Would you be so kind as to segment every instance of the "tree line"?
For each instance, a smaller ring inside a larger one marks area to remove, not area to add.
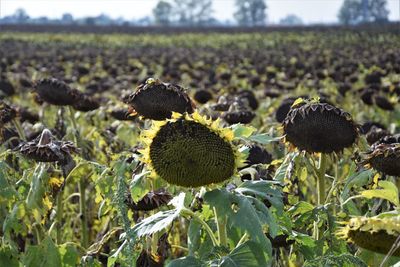
[[[267,0],[235,0],[235,5],[236,9],[233,15],[235,23],[228,21],[218,21],[213,15],[212,0],[160,0],[152,11],[152,15],[135,20],[127,20],[123,18],[114,19],[104,14],[98,16],[81,18],[76,19],[69,13],[63,14],[61,18],[57,19],[52,19],[45,17],[31,18],[24,9],[19,9],[12,15],[4,17],[0,19],[0,24],[38,24],[91,25],[130,25],[147,26],[151,25],[168,26],[222,26],[226,25],[253,26],[261,26],[266,25],[267,19]],[[352,25],[362,23],[380,23],[387,22],[389,13],[387,6],[387,0],[344,0],[338,15],[338,20],[340,24]],[[299,25],[303,24],[302,19],[293,14],[289,14],[280,20],[279,24],[286,25]]]

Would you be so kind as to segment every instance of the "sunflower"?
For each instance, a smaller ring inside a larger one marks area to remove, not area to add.
[[[366,158],[362,162],[363,165],[368,168],[372,168],[384,174],[394,176],[400,177],[400,143],[396,143],[388,144],[381,143],[373,146],[370,152],[366,153]]]
[[[60,106],[73,105],[81,97],[81,93],[75,89],[70,88],[67,84],[63,82],[53,78],[48,79],[42,79],[36,82],[35,87],[34,85],[34,90],[39,98],[41,100],[54,105]]]
[[[317,152],[326,153],[339,152],[348,147],[352,146],[355,142],[358,136],[358,128],[348,113],[332,105],[326,103],[306,102],[302,100],[296,100],[283,122],[283,128],[286,136],[286,140],[300,150],[304,150],[308,152]]]
[[[130,105],[134,112],[146,118],[154,120],[163,120],[171,117],[172,112],[186,113],[184,112],[193,113],[193,103],[183,88],[177,85],[166,83],[164,83],[157,79],[149,78],[146,82],[138,87],[134,93],[124,98],[125,102]]]
[[[230,178],[237,173],[237,168],[242,166],[245,159],[243,154],[238,151],[236,147],[232,145],[233,133],[231,129],[223,128],[219,127],[219,120],[214,121],[204,118],[196,112],[191,115],[174,113],[172,118],[161,122],[154,122],[153,126],[150,130],[144,131],[141,137],[146,145],[145,149],[140,151],[143,155],[142,160],[149,165],[155,175],[165,180],[171,184],[187,187],[197,187],[222,182]]]
[[[375,217],[355,217],[346,222],[342,222],[343,226],[337,232],[337,236],[345,240],[350,243],[353,243],[360,247],[379,253],[386,254],[390,251],[393,245],[400,234],[400,216],[393,217],[387,217],[383,218]],[[400,249],[396,249],[392,255],[400,256]]]

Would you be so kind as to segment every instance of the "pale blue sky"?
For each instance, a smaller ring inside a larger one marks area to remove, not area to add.
[[[0,0],[0,17],[12,14],[18,8],[22,7],[33,17],[46,16],[54,18],[60,17],[64,13],[71,13],[74,17],[93,16],[103,13],[107,14],[114,18],[121,16],[127,19],[135,19],[146,16],[151,16],[153,7],[157,4],[158,0]],[[275,23],[288,14],[295,14],[302,18],[305,23],[329,23],[337,21],[337,14],[343,0],[267,0],[268,10],[268,22]],[[221,20],[233,20],[232,14],[235,12],[234,0],[213,0],[214,17]],[[388,7],[390,11],[389,20],[400,20],[400,0],[388,0]]]

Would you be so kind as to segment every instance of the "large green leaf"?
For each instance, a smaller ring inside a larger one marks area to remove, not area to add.
[[[15,189],[9,184],[5,171],[7,169],[7,165],[3,162],[0,162],[0,203],[4,201],[8,201],[12,199],[13,197],[17,195],[17,193]]]
[[[41,209],[43,205],[43,197],[45,196],[46,188],[46,187],[48,183],[48,178],[46,166],[45,164],[39,164],[35,169],[32,176],[32,180],[30,185],[30,189],[26,200],[27,206],[30,209],[36,208]]]
[[[237,192],[248,195],[254,195],[269,201],[279,212],[283,211],[282,195],[281,191],[274,187],[281,183],[274,181],[245,181],[234,190]]]
[[[6,248],[4,247],[0,249],[0,266],[13,267],[17,267],[19,266],[19,262],[17,258],[17,254],[16,256],[10,248]]]
[[[263,223],[260,219],[255,208],[250,200],[245,196],[232,193],[224,189],[218,189],[208,192],[204,196],[204,200],[212,206],[216,208],[219,216],[227,216],[230,223],[248,233],[251,239],[252,240],[259,243],[262,247],[266,257],[271,257],[272,253],[272,247],[270,241],[265,235],[263,229]]]
[[[168,267],[203,267],[207,266],[207,265],[198,259],[194,258],[196,257],[189,256],[187,257],[185,257],[174,260],[170,262],[167,266]]]
[[[73,245],[63,244],[58,247],[58,249],[61,257],[62,265],[64,267],[72,267],[77,266],[77,265],[79,262],[79,254],[77,250]]]
[[[361,196],[362,196],[369,199],[374,198],[380,198],[385,199],[391,202],[397,206],[398,207],[400,206],[399,199],[399,193],[397,188],[396,185],[391,182],[387,181],[379,181],[378,186],[382,188],[380,188],[371,190],[366,190],[361,192]]]
[[[233,250],[227,255],[218,260],[214,261],[210,266],[227,267],[239,267],[237,266],[246,267],[254,267],[267,266],[267,263],[265,257],[263,257],[263,250],[261,246],[257,243],[252,241],[247,241],[239,246]]]
[[[194,255],[195,252],[198,251],[201,243],[201,235],[202,231],[201,230],[201,226],[199,222],[195,220],[191,220],[189,225],[188,234],[188,243],[189,255]]]
[[[50,237],[46,237],[39,245],[31,246],[28,247],[23,260],[25,266],[45,267],[56,266],[62,266],[61,258],[58,250],[54,243]]]
[[[170,203],[174,205],[175,209],[165,211],[161,211],[151,216],[146,218],[132,228],[132,232],[135,236],[140,237],[158,232],[168,227],[175,219],[179,217],[180,213],[184,206],[185,193],[180,193],[180,195],[172,199]]]

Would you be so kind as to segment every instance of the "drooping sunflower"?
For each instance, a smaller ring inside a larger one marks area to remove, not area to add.
[[[184,112],[192,113],[194,105],[193,103],[183,88],[177,85],[166,83],[164,83],[157,79],[149,78],[146,82],[138,87],[134,93],[124,98],[125,103],[129,104],[134,112],[145,118],[156,120],[162,120],[171,118],[172,112],[186,113]]]
[[[237,168],[243,165],[245,157],[232,143],[233,137],[233,133],[231,129],[219,127],[219,120],[213,121],[202,116],[196,112],[190,115],[174,113],[172,119],[159,122],[153,122],[153,127],[149,130],[143,132],[142,139],[146,145],[145,149],[141,150],[143,162],[147,163],[155,175],[167,181],[168,183],[186,187],[195,187],[222,182],[232,177],[237,172]]]
[[[373,146],[370,152],[366,153],[366,158],[362,162],[363,165],[368,168],[372,168],[382,173],[387,175],[396,176],[400,177],[400,143],[396,143],[388,144],[381,143]]]
[[[59,80],[53,78],[47,79],[48,78],[37,81],[34,87],[34,91],[41,100],[54,105],[61,106],[72,105],[81,97],[81,93],[75,89],[70,88],[67,84]]]
[[[343,226],[337,232],[337,236],[345,240],[350,243],[353,243],[360,247],[379,253],[386,254],[390,251],[393,245],[400,234],[400,216],[396,216],[392,217],[381,217],[383,218],[375,217],[355,217],[346,222],[342,222]],[[393,254],[395,256],[400,256],[400,249],[396,249]]]
[[[283,122],[283,128],[287,141],[297,148],[311,153],[316,152],[326,153],[339,152],[348,147],[352,146],[357,139],[359,131],[357,126],[353,121],[350,114],[332,105],[325,103],[311,102],[307,102],[300,100],[296,100]]]

